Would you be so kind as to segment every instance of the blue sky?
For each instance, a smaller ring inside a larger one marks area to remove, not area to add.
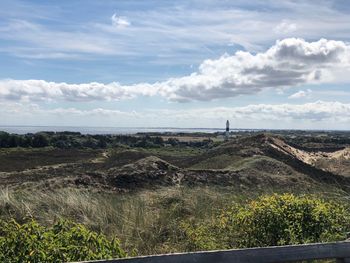
[[[230,120],[234,127],[245,128],[350,129],[350,92],[348,87],[350,80],[350,3],[346,1],[221,1],[195,0],[191,1],[87,0],[35,1],[1,0],[0,8],[0,125],[134,126],[217,127],[224,126],[226,118]]]

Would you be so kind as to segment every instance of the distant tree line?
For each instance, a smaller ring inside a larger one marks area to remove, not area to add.
[[[313,136],[305,137],[297,137],[292,139],[288,139],[290,140],[300,144],[311,143],[330,144],[350,144],[350,139],[349,135],[345,136],[341,136],[329,135],[328,136],[312,137]]]
[[[122,145],[133,147],[138,147],[149,148],[165,146],[180,146],[203,147],[207,147],[214,143],[210,140],[184,142],[174,138],[169,138],[165,140],[160,136],[151,136],[143,134],[141,135],[87,135],[76,132],[49,132],[29,133],[24,135],[12,134],[0,131],[0,148],[6,148],[21,147],[28,148],[30,147],[35,148],[48,147],[48,146],[65,149],[76,148],[85,148],[100,149]]]
[[[284,137],[285,141],[292,146],[308,151],[308,150],[315,151],[332,151],[342,149],[350,145],[350,132],[331,132],[319,133],[315,132],[313,133],[305,134],[297,136],[293,135]]]

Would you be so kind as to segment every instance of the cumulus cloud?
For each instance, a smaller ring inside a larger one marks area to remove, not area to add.
[[[163,82],[149,83],[140,83],[132,85],[122,85],[116,82],[108,84],[99,83],[73,84],[49,82],[42,80],[0,80],[0,98],[4,99],[21,100],[61,99],[75,101],[108,100],[117,100],[139,96],[152,96],[157,95],[165,97],[170,100],[183,102],[190,101],[207,101],[215,99],[231,97],[247,94],[255,94],[266,89],[272,88],[279,90],[304,84],[333,83],[337,82],[338,77],[343,81],[348,80],[350,65],[350,45],[342,41],[321,39],[315,42],[308,42],[302,39],[294,38],[289,38],[277,42],[266,51],[254,54],[240,50],[233,55],[225,55],[215,60],[205,60],[199,67],[197,71],[187,76],[169,79]]]
[[[243,94],[249,94],[256,93],[267,88],[283,88],[297,86],[303,84],[329,82],[336,81],[333,73],[340,68],[350,70],[350,46],[342,41],[337,41],[322,39],[315,42],[307,42],[302,39],[290,38],[279,41],[265,52],[254,54],[248,52],[238,51],[232,56],[227,55],[215,60],[206,60],[200,66],[198,72],[194,73],[189,76],[170,80],[166,83],[171,91],[171,98],[177,100],[209,100],[224,97],[230,97]]]
[[[302,98],[309,97],[311,96],[312,90],[310,89],[305,90],[307,91],[301,90],[293,94],[288,97],[290,99],[298,99]]]
[[[162,94],[162,89],[155,84],[151,85],[152,84],[143,83],[127,86],[123,86],[116,82],[105,84],[96,82],[77,84],[70,84],[63,82],[49,82],[42,80],[15,80],[9,79],[0,81],[0,99],[15,101],[34,101],[59,100],[84,102],[91,101],[109,101],[125,99],[129,99],[138,96],[153,96],[157,93]]]
[[[124,28],[130,26],[130,22],[124,17],[117,16],[117,15],[118,14],[114,13],[111,18],[112,24],[114,26],[118,28]]]

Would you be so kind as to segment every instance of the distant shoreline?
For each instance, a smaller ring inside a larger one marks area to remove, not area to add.
[[[223,128],[191,128],[169,127],[99,127],[77,126],[7,126],[3,125],[5,126],[0,126],[0,131],[4,131],[9,133],[24,134],[28,133],[45,132],[62,132],[66,131],[73,132],[79,132],[83,134],[126,134],[149,133],[210,133],[223,132],[226,130]],[[253,131],[256,129],[232,129],[232,131]],[[255,130],[261,130],[260,128]]]
[[[129,134],[131,135],[141,133],[221,133],[225,131],[225,128],[194,128],[172,127],[105,127],[83,126],[42,126],[0,125],[0,131],[17,134],[22,134],[42,132],[62,132],[66,131],[71,132],[79,132],[82,134],[100,135],[107,134],[122,134],[126,135]],[[317,130],[307,129],[272,129],[250,128],[234,128],[229,130],[232,132],[237,132],[280,131],[292,131],[323,132],[346,132],[350,130],[331,130],[321,129]]]

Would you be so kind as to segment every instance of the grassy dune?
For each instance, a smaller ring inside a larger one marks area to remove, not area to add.
[[[231,141],[216,147],[212,146],[208,148],[183,146],[166,146],[149,148],[120,146],[110,149],[102,150],[82,149],[70,150],[47,148],[39,149],[1,149],[0,156],[4,161],[0,165],[1,186],[0,191],[0,219],[8,220],[12,218],[23,224],[33,218],[44,226],[51,226],[60,219],[66,219],[83,224],[92,230],[106,234],[110,238],[117,236],[121,241],[123,248],[131,255],[140,255],[209,249],[228,249],[227,242],[221,242],[220,238],[226,238],[227,233],[214,234],[219,214],[236,204],[242,204],[263,194],[281,193],[312,194],[320,198],[331,199],[348,205],[349,191],[347,178],[320,169],[302,161],[311,154],[298,150],[271,136],[260,135]]]
[[[47,192],[43,191],[12,191],[5,188],[0,190],[0,216],[4,219],[14,218],[19,222],[24,222],[31,218],[35,219],[43,225],[51,225],[60,218],[69,219],[83,224],[93,230],[104,233],[111,238],[117,236],[121,241],[123,246],[129,253],[142,255],[195,250],[190,243],[182,224],[191,222],[191,224],[204,223],[211,224],[219,212],[235,203],[239,204],[246,200],[253,199],[260,195],[263,191],[238,191],[231,188],[203,187],[170,187],[158,189],[154,191],[148,190],[124,194],[104,193],[68,188],[60,190]],[[337,192],[324,192],[317,195],[344,202],[347,195]],[[276,189],[264,189],[264,193],[276,192]]]
[[[154,191],[145,191],[129,194],[98,193],[86,190],[66,189],[51,192],[11,191],[7,189],[0,189],[0,209],[1,217],[6,219],[14,218],[19,222],[25,222],[30,218],[34,218],[43,225],[51,225],[60,218],[69,219],[84,224],[93,230],[100,231],[111,237],[118,236],[128,251],[136,250],[138,254],[148,254],[181,251],[186,250],[181,241],[182,235],[178,222],[190,218],[196,218],[196,220],[209,220],[215,212],[233,199],[238,197],[228,194],[219,194],[214,189],[165,188]]]

